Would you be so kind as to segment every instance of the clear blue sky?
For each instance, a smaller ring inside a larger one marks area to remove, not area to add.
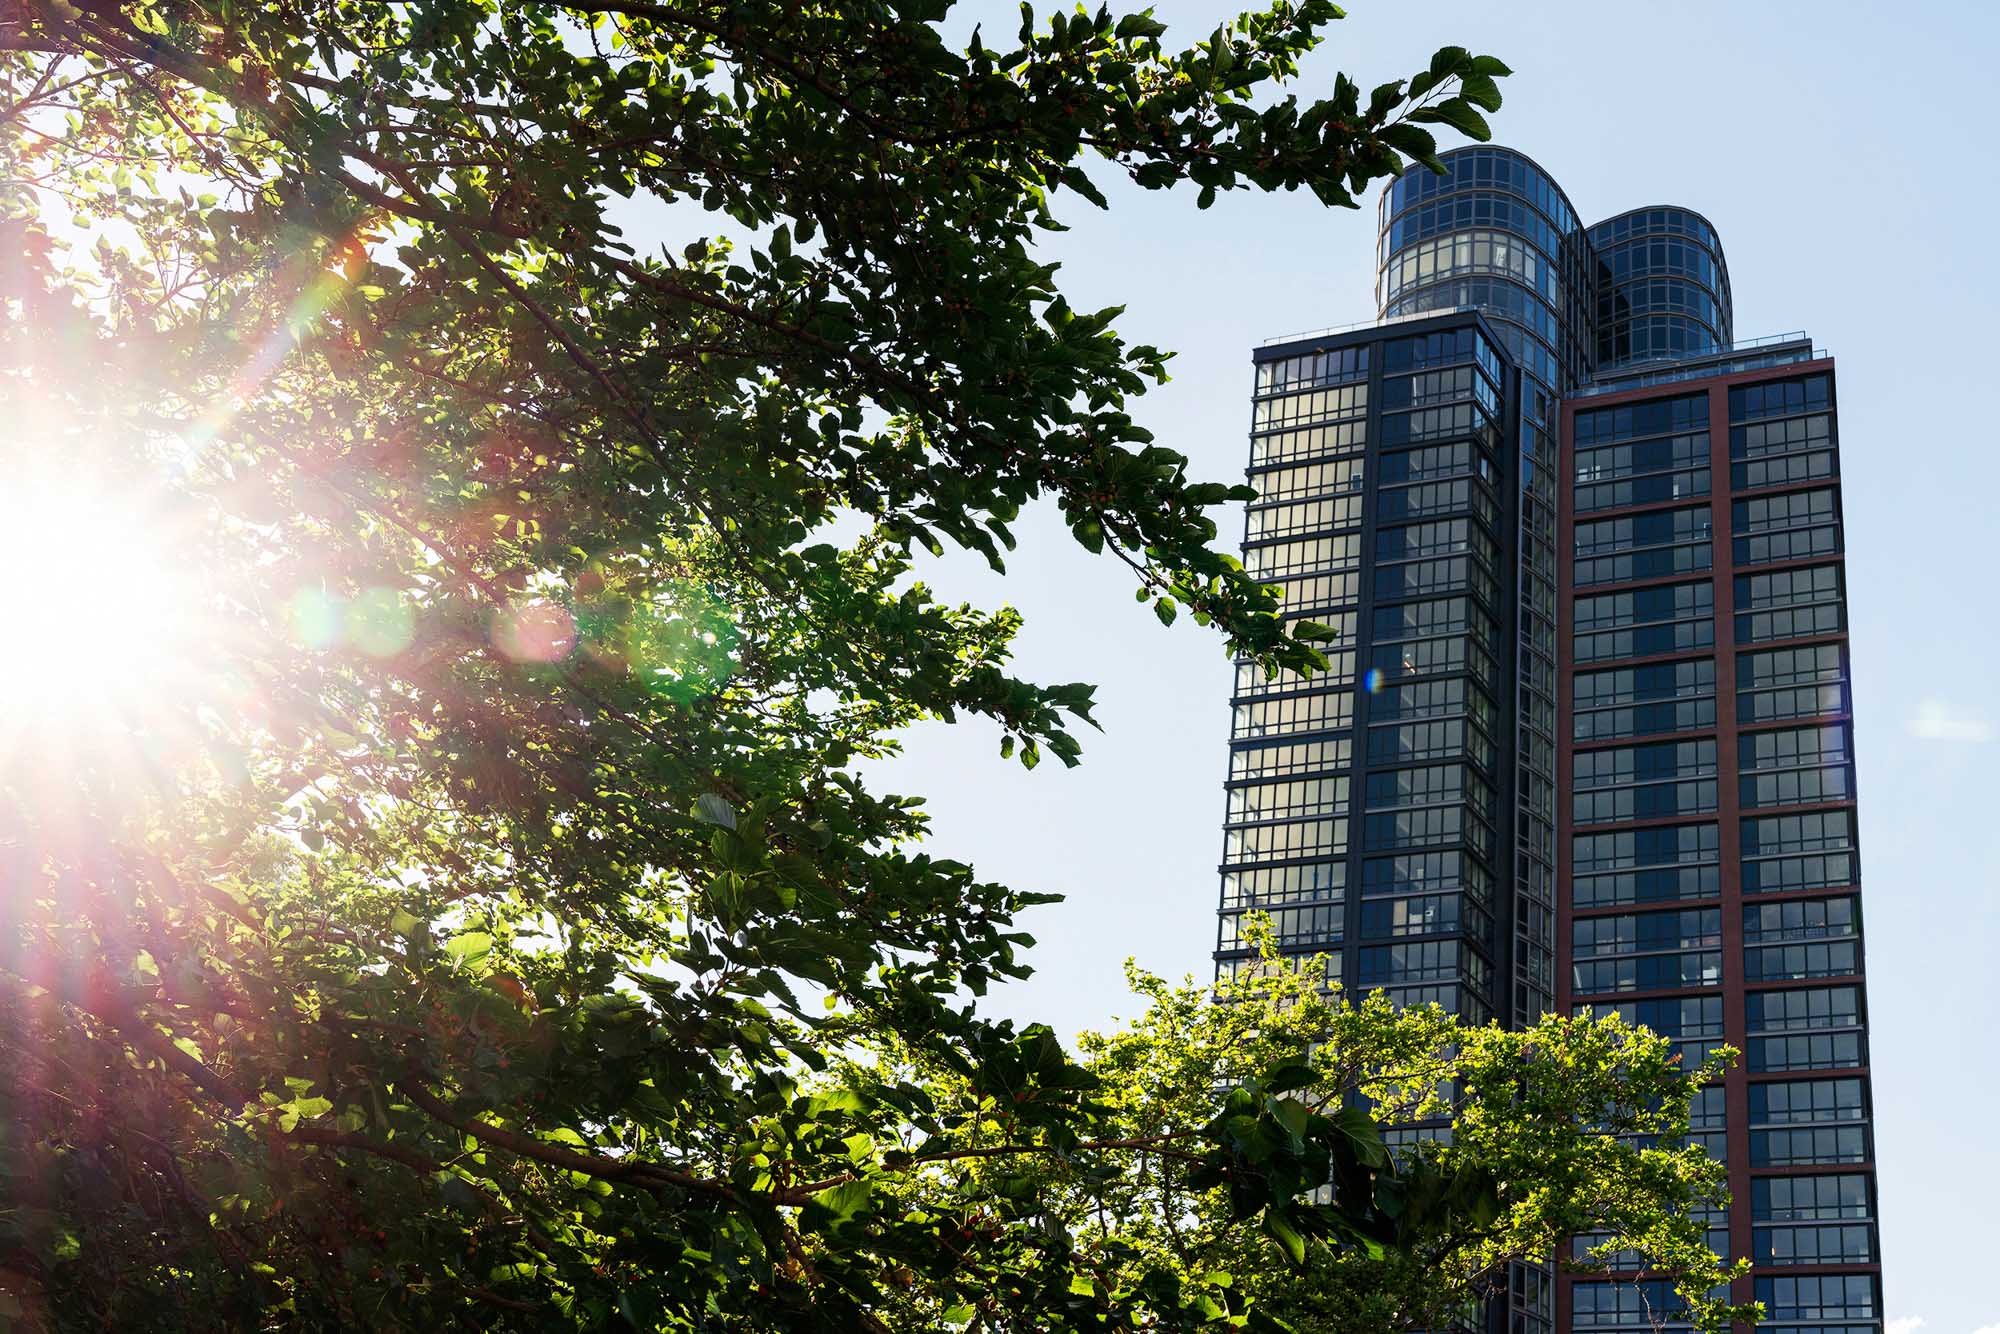
[[[1345,68],[1365,86],[1418,69],[1446,41],[1497,55],[1513,66],[1495,138],[1531,154],[1560,180],[1587,219],[1662,201],[1695,207],[1719,227],[1732,273],[1739,337],[1805,329],[1839,358],[1886,1296],[1892,1334],[2000,1334],[2000,1286],[1992,1279],[2000,1141],[1990,1130],[2000,1090],[1989,1048],[2000,1010],[2000,666],[1988,541],[2000,484],[1993,419],[1975,406],[1993,388],[2000,253],[1988,233],[2000,212],[1990,99],[2000,20],[1988,5],[1476,3],[1352,0],[1350,16],[1309,64],[1308,92]],[[1132,1012],[1118,973],[1127,954],[1161,971],[1206,973],[1213,934],[1229,673],[1214,641],[1190,623],[1162,630],[1112,562],[1087,558],[1047,515],[1024,525],[1023,548],[1005,582],[956,559],[928,571],[946,596],[1018,606],[1028,618],[1018,663],[1032,677],[1099,682],[1104,735],[1087,737],[1083,767],[1026,772],[997,758],[992,734],[972,726],[923,728],[885,778],[931,799],[935,848],[1020,886],[1066,893],[1068,902],[1032,914],[1037,977],[998,993],[1000,1007],[1069,1032]],[[1204,214],[1185,196],[1123,192],[1108,218],[1072,208],[1073,230],[1050,246],[1076,305],[1127,304],[1126,337],[1178,350],[1174,381],[1142,402],[1137,416],[1209,477],[1238,479],[1245,459],[1249,348],[1268,336],[1371,318],[1374,211],[1326,211],[1306,195],[1226,196]],[[1177,37],[1198,40],[1229,8],[1187,0],[1157,6]],[[1009,34],[1018,11],[991,1],[961,10]]]

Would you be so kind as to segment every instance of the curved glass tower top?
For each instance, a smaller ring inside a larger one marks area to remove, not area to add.
[[[1698,213],[1674,205],[1636,209],[1591,226],[1588,235],[1597,262],[1596,363],[1600,367],[1667,357],[1682,357],[1715,351],[1733,341],[1729,279],[1720,241],[1712,225]]]
[[[1474,306],[1488,318],[1526,373],[1550,396],[1571,391],[1598,369],[1660,357],[1681,357],[1718,350],[1732,340],[1729,282],[1721,244],[1712,225],[1697,212],[1669,205],[1633,210],[1586,228],[1560,185],[1528,156],[1504,147],[1477,146],[1444,153],[1445,175],[1414,165],[1384,191],[1379,209],[1377,300],[1381,318]]]

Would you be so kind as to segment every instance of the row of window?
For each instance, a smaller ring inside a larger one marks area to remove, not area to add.
[[[1745,998],[1747,1032],[1754,1034],[1798,1034],[1825,1035],[1836,1031],[1860,1028],[1859,990],[1854,985],[1749,992]],[[1627,1001],[1579,1002],[1575,1013],[1599,1019],[1615,1013],[1631,1024],[1642,1025],[1671,1040],[1714,1040],[1723,1037],[1723,1000],[1717,995]],[[1753,1121],[1759,1124],[1782,1124],[1787,1119],[1793,1094],[1753,1093]],[[1811,1069],[1810,1063],[1765,1066],[1752,1061],[1752,1071]],[[1819,1061],[1828,1068],[1860,1065],[1857,1045],[1854,1049],[1857,1059]],[[1796,1096],[1846,1098],[1839,1090],[1824,1095],[1816,1092]],[[1759,1084],[1751,1089],[1774,1089],[1782,1086]],[[1837,1035],[1859,1040],[1857,1033]]]
[[[1350,764],[1352,742],[1345,735],[1254,746],[1235,747],[1231,750],[1229,778],[1234,781],[1344,769]]]
[[[1349,776],[1341,775],[1260,783],[1230,788],[1228,792],[1226,822],[1232,825],[1255,823],[1272,820],[1346,813],[1349,799]]]
[[[1703,245],[1664,237],[1622,244],[1598,256],[1598,289],[1601,294],[1635,279],[1674,275],[1691,278],[1718,292],[1726,281],[1725,271],[1714,253]]]
[[[1713,326],[1693,315],[1660,313],[1641,315],[1613,324],[1601,326],[1597,342],[1598,363],[1602,367],[1653,359],[1688,357],[1716,351],[1721,345],[1721,336]]]
[[[1360,454],[1366,447],[1366,420],[1356,419],[1328,424],[1282,430],[1252,436],[1249,466],[1252,470],[1311,459]]]
[[[1715,725],[1714,665],[1711,659],[1580,673],[1576,677],[1572,737],[1581,742],[1634,738],[1649,734],[1700,730]],[[1838,644],[1820,644],[1740,654],[1736,658],[1739,722],[1751,725],[1847,711],[1845,651]]]
[[[1449,481],[1397,488],[1385,488],[1377,491],[1375,512],[1378,523],[1392,523],[1425,516],[1472,510],[1491,528],[1498,527],[1498,511],[1489,486],[1462,477]]]
[[[1240,662],[1235,665],[1233,700],[1239,702],[1256,697],[1290,693],[1310,689],[1323,689],[1331,685],[1343,685],[1352,679],[1356,654],[1351,650],[1326,651],[1327,667],[1324,671],[1301,672],[1286,668],[1268,669],[1254,662]]]
[[[1573,443],[1580,450],[1593,445],[1604,445],[1647,437],[1683,433],[1708,426],[1708,395],[1696,394],[1677,398],[1657,399],[1576,413],[1573,422]]]
[[[1665,206],[1632,211],[1593,225],[1588,234],[1593,247],[1607,248],[1633,238],[1655,234],[1667,234],[1687,236],[1720,253],[1721,246],[1713,227],[1699,215],[1678,207]]]
[[[1729,410],[1731,423],[1744,422],[1764,417],[1797,415],[1809,412],[1824,412],[1831,408],[1831,378],[1821,374],[1793,380],[1768,382],[1734,387],[1729,390]]]
[[[1545,300],[1562,307],[1572,299],[1543,253],[1521,238],[1504,231],[1475,229],[1445,234],[1410,246],[1391,255],[1379,273],[1378,302],[1386,304],[1408,290],[1440,279],[1465,274],[1491,274],[1509,277],[1532,289]]]
[[[1356,494],[1254,508],[1248,510],[1245,544],[1306,533],[1358,528],[1362,522],[1360,497]]]
[[[1221,905],[1224,909],[1268,908],[1288,904],[1341,898],[1346,880],[1346,861],[1335,860],[1281,866],[1231,870],[1223,874]]]
[[[1256,366],[1255,392],[1260,395],[1286,392],[1364,377],[1368,374],[1370,348],[1366,344],[1330,349],[1259,362]]]
[[[1711,533],[1712,523],[1707,507],[1654,512],[1578,524],[1575,530],[1574,580],[1578,586],[1623,582],[1707,571],[1712,565]]]
[[[1579,231],[1579,221],[1559,186],[1529,160],[1506,148],[1471,147],[1443,155],[1443,174],[1413,167],[1397,178],[1383,195],[1380,207],[1383,217],[1391,217],[1423,199],[1464,189],[1507,190],[1533,203],[1565,236]]]
[[[1831,487],[1732,501],[1733,556],[1738,565],[1813,558],[1838,552],[1841,548],[1837,497]]]
[[[1717,825],[1706,823],[1574,834],[1572,841],[1572,903],[1579,909],[1710,898],[1719,892]],[[1848,887],[1858,880],[1851,811],[1839,809],[1783,815],[1747,816],[1741,820],[1743,892],[1750,895]]]
[[[1543,214],[1526,202],[1501,195],[1481,193],[1462,195],[1402,211],[1384,228],[1380,242],[1381,253],[1391,256],[1386,267],[1393,266],[1396,255],[1422,241],[1440,235],[1478,229],[1503,229],[1521,236],[1548,257],[1566,254],[1561,237]],[[1573,245],[1568,253],[1577,252]]]
[[[1357,532],[1294,539],[1247,547],[1243,556],[1245,570],[1253,577],[1266,580],[1279,576],[1309,571],[1333,570],[1358,566],[1360,557],[1360,536]]]
[[[1689,318],[1707,327],[1712,345],[1729,324],[1729,313],[1711,290],[1700,284],[1672,278],[1651,279],[1639,278],[1599,288],[1597,299],[1597,319],[1600,330],[1610,329],[1618,322],[1645,315],[1668,314]],[[1600,334],[1600,348],[1604,340]]]
[[[1249,483],[1259,494],[1258,505],[1276,504],[1322,496],[1358,493],[1364,484],[1363,460],[1357,459],[1310,463],[1250,473]],[[1463,465],[1454,471],[1471,471],[1470,446],[1466,446]]]
[[[1572,1328],[1580,1334],[1587,1331],[1605,1334],[1655,1334],[1664,1327],[1686,1328],[1687,1306],[1675,1291],[1671,1279],[1578,1281],[1572,1288]],[[1879,1278],[1866,1274],[1836,1275],[1758,1276],[1753,1283],[1754,1297],[1763,1304],[1768,1321],[1874,1320],[1880,1315]],[[1785,1334],[1852,1334],[1848,1331],[1821,1328],[1810,1331],[1789,1331]],[[1880,1334],[1875,1327],[1865,1327],[1857,1334]],[[1759,1328],[1776,1333],[1769,1324]]]
[[[1256,400],[1253,406],[1252,431],[1264,431],[1338,418],[1357,417],[1366,414],[1368,402],[1368,384],[1362,383],[1306,391]]]

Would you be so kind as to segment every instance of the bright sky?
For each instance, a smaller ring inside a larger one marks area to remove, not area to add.
[[[1963,415],[1992,384],[2000,254],[1984,234],[2000,208],[1990,124],[1991,53],[2000,46],[2000,9],[1963,3],[1637,5],[1351,0],[1352,15],[1311,62],[1311,92],[1345,68],[1365,86],[1419,69],[1447,41],[1499,56],[1513,67],[1496,139],[1531,154],[1557,177],[1588,220],[1655,202],[1693,206],[1719,227],[1732,273],[1739,337],[1805,329],[1838,356],[1877,1121],[1889,1334],[2000,1334],[2000,1291],[1991,1279],[2000,1142],[1989,1130],[2000,1081],[1982,1046],[2000,1012],[2000,818],[2000,630],[1988,547],[2000,474],[1990,418]],[[1127,954],[1160,971],[1207,973],[1214,933],[1229,673],[1216,643],[1185,619],[1169,632],[1135,602],[1120,566],[1085,556],[1048,515],[1022,525],[1023,548],[1004,583],[957,559],[930,573],[949,597],[1016,604],[1028,618],[1017,665],[1033,678],[1097,681],[1105,734],[1088,736],[1082,768],[1021,771],[980,727],[926,728],[887,777],[930,800],[937,852],[973,861],[984,875],[1069,897],[1030,916],[1037,977],[998,993],[1000,1007],[1069,1032],[1132,1012],[1118,970]],[[1329,212],[1304,195],[1225,197],[1204,214],[1185,196],[1126,192],[1110,220],[1073,208],[1073,230],[1050,248],[1077,306],[1126,303],[1125,336],[1178,350],[1175,380],[1139,405],[1138,418],[1213,479],[1242,476],[1251,346],[1270,336],[1371,318],[1374,211]],[[1160,0],[1172,37],[1197,41],[1229,7],[1205,0]],[[1011,4],[972,4],[1002,39],[1019,21]]]

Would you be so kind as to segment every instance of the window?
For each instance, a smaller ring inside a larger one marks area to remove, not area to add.
[[[1579,449],[1575,456],[1575,511],[1580,514],[1602,509],[1709,495],[1711,487],[1709,435],[1704,431],[1596,449]]]
[[[1491,805],[1491,793],[1484,782],[1462,765],[1441,765],[1421,768],[1370,772],[1367,777],[1366,807],[1374,809],[1453,803],[1469,799],[1483,805]]]
[[[1706,582],[1655,587],[1575,599],[1574,655],[1579,662],[1703,649],[1713,646],[1713,586]]]
[[[1365,414],[1368,402],[1368,387],[1365,382],[1350,385],[1258,399],[1253,406],[1253,432]]]
[[[1574,1006],[1576,1014],[1599,1018],[1616,1013],[1629,1023],[1646,1027],[1658,1035],[1674,1041],[1685,1066],[1698,1065],[1720,1043],[1723,1036],[1722,997],[1715,995],[1660,999],[1587,1002]]]
[[[1572,1327],[1579,1334],[1590,1331],[1648,1334],[1670,1327],[1686,1328],[1687,1306],[1670,1280],[1655,1279],[1635,1281],[1578,1281],[1572,1287]]]
[[[1346,683],[1352,678],[1354,667],[1354,653],[1327,652],[1328,666],[1325,671],[1306,675],[1285,668],[1267,669],[1254,663],[1238,662],[1235,672],[1234,702],[1267,695],[1286,694],[1307,689],[1322,690],[1333,685]]]
[[[1232,738],[1262,737],[1349,727],[1353,720],[1353,697],[1351,691],[1330,691],[1238,704],[1233,711]]]
[[[1226,829],[1224,859],[1226,863],[1246,863],[1332,855],[1346,852],[1348,832],[1346,819],[1316,819]]]
[[[1382,445],[1389,448],[1472,434],[1477,425],[1485,420],[1485,414],[1475,415],[1475,406],[1468,401],[1450,405],[1388,414],[1379,419],[1379,438]]]
[[[1777,1168],[1784,1166],[1820,1166],[1837,1162],[1866,1162],[1868,1158],[1868,1111],[1862,1099],[1862,1082],[1856,1078],[1841,1080],[1796,1080],[1779,1084],[1750,1085],[1750,1167]]]
[[[1454,444],[1406,450],[1383,456],[1378,462],[1381,484],[1386,485],[1422,481],[1475,473],[1491,478],[1490,468],[1482,457],[1475,466],[1475,449],[1468,441]]]
[[[1235,781],[1332,769],[1345,768],[1351,761],[1351,741],[1344,736],[1232,749],[1230,759],[1230,780]]]
[[[1860,1174],[1832,1174],[1808,1176],[1755,1178],[1751,1184],[1752,1220],[1759,1222],[1843,1221],[1873,1218],[1873,1209],[1867,1177]]]
[[[1269,579],[1263,582],[1274,591],[1285,615],[1296,616],[1353,603],[1357,600],[1359,585],[1357,572],[1348,572]]]
[[[1874,1317],[1878,1314],[1877,1281],[1872,1275],[1803,1276],[1759,1277],[1754,1282],[1755,1298],[1764,1303],[1768,1320],[1813,1320]]]
[[[1305,945],[1335,945],[1341,940],[1345,907],[1337,902],[1303,907],[1271,908],[1268,912],[1276,944],[1286,947]],[[1247,947],[1249,941],[1244,932],[1245,913],[1225,913],[1221,916],[1218,943],[1218,950],[1229,950]]]
[[[1734,489],[1744,490],[1831,479],[1835,473],[1831,416],[1824,413],[1732,426],[1731,430],[1732,480]]]
[[[1381,390],[1381,403],[1384,409],[1416,407],[1474,398],[1487,403],[1491,412],[1498,413],[1497,393],[1471,365],[1461,365],[1445,369],[1383,379]]]
[[[1827,411],[1831,404],[1831,379],[1824,374],[1798,379],[1734,387],[1729,391],[1729,409],[1731,422],[1743,422],[1771,416],[1795,415],[1811,411]]]
[[[1490,851],[1491,834],[1478,819],[1468,819],[1468,808],[1461,805],[1369,814],[1364,817],[1364,848],[1371,850],[1436,846],[1465,841],[1484,851]]]
[[[1820,1265],[1850,1263],[1872,1263],[1875,1258],[1872,1227],[1866,1223],[1828,1226],[1760,1227],[1753,1229],[1752,1260],[1759,1265]]]
[[[1581,994],[1716,985],[1721,979],[1721,914],[1719,908],[1583,918],[1572,923],[1573,988]]]
[[[1460,975],[1461,955],[1460,943],[1456,941],[1427,941],[1402,944],[1363,947],[1359,952],[1357,979],[1362,986],[1379,986],[1418,982],[1455,981]]]
[[[1491,524],[1497,522],[1497,508],[1484,484],[1475,487],[1469,478],[1461,477],[1455,480],[1379,490],[1376,501],[1377,522],[1394,522],[1407,519],[1475,510]]]
[[[1845,628],[1843,571],[1839,565],[1825,565],[1802,569],[1738,576],[1735,580],[1736,639],[1748,643],[1838,633]]]
[[[1259,492],[1259,504],[1274,504],[1339,493],[1360,493],[1364,482],[1363,461],[1358,459],[1324,463],[1316,463],[1251,473],[1248,482]]]
[[[1738,565],[1768,561],[1805,559],[1839,552],[1841,548],[1836,493],[1829,488],[1742,499],[1732,502],[1732,530],[1734,536],[1734,558]]]
[[[1863,1064],[1858,991],[1852,986],[1749,993],[1745,998],[1748,1038],[1747,1067],[1752,1073],[1854,1068]]]
[[[1575,583],[1580,586],[1686,574],[1711,568],[1711,519],[1707,506],[1580,523],[1575,527]]]
[[[1444,680],[1419,682],[1383,688],[1372,697],[1370,703],[1370,721],[1378,722],[1454,716],[1468,712],[1468,700],[1476,701],[1471,711],[1485,723],[1491,720],[1492,706],[1479,691],[1469,689],[1463,677]]]
[[[1361,524],[1360,495],[1346,495],[1334,497],[1272,505],[1248,510],[1245,542],[1249,543],[1298,534],[1357,527]]]
[[[1359,564],[1359,534],[1337,534],[1248,546],[1243,554],[1246,573],[1261,580],[1304,572],[1350,568]]]
[[[1490,899],[1491,883],[1485,868],[1457,850],[1368,859],[1363,865],[1363,895],[1369,897],[1411,892],[1434,893],[1466,891],[1483,900]]]
[[[1409,723],[1388,727],[1370,727],[1368,757],[1371,765],[1406,763],[1410,761],[1467,757],[1483,768],[1491,769],[1493,761],[1491,742],[1461,718],[1432,722]]]
[[[1741,823],[1744,892],[1764,893],[1798,889],[1831,888],[1856,882],[1852,813],[1844,810],[1744,818]]]
[[[1364,901],[1361,912],[1361,935],[1365,939],[1441,934],[1466,934],[1490,945],[1492,922],[1486,911],[1455,894]]]
[[[1751,1033],[1859,1027],[1858,990],[1851,986],[1748,993],[1746,997],[1746,1026]]]
[[[1750,1124],[1755,1127],[1832,1123],[1865,1120],[1866,1112],[1862,1083],[1858,1077],[1751,1084],[1748,1090]]]
[[[1326,350],[1258,362],[1255,389],[1257,395],[1280,393],[1362,377],[1368,374],[1370,347],[1363,345]]]
[[[1432,596],[1471,589],[1479,594],[1489,605],[1497,602],[1496,591],[1490,579],[1476,580],[1474,567],[1467,557],[1461,557],[1378,566],[1375,572],[1374,595],[1379,600]]]
[[[1237,824],[1310,815],[1344,813],[1348,804],[1348,776],[1336,776],[1260,783],[1232,788],[1228,791],[1227,823]]]
[[[1573,766],[1573,820],[1580,824],[1713,812],[1716,807],[1716,745],[1712,739],[1577,752]]]
[[[1697,730],[1715,725],[1715,663],[1709,659],[1576,674],[1573,684],[1573,738],[1578,741],[1604,740],[1656,733]]]
[[[1366,445],[1365,423],[1358,419],[1333,424],[1280,431],[1252,436],[1250,467],[1254,469],[1318,458],[1357,453]],[[1358,459],[1353,466],[1360,467]]]
[[[1475,615],[1469,599],[1460,597],[1440,600],[1404,603],[1376,609],[1373,616],[1373,638],[1377,643],[1437,637],[1454,634],[1474,633],[1484,640],[1491,635],[1491,622],[1483,615]]]
[[[1223,876],[1221,903],[1222,908],[1265,908],[1295,902],[1341,899],[1344,893],[1346,861],[1336,860],[1285,866],[1228,871]]]
[[[1574,421],[1574,440],[1578,446],[1603,444],[1640,437],[1683,432],[1695,427],[1705,427],[1708,422],[1708,401],[1705,393],[1669,399],[1659,399],[1623,406],[1576,413]]]
[[[1852,800],[1854,792],[1851,748],[1846,724],[1745,734],[1739,740],[1740,800],[1743,807],[1806,804]]]
[[[1572,903],[1578,909],[1639,904],[1710,897],[1718,893],[1719,829],[1714,823],[1575,835],[1572,841]]]
[[[1751,724],[1848,711],[1846,652],[1839,644],[1820,644],[1737,655],[1738,715],[1740,724]]]

